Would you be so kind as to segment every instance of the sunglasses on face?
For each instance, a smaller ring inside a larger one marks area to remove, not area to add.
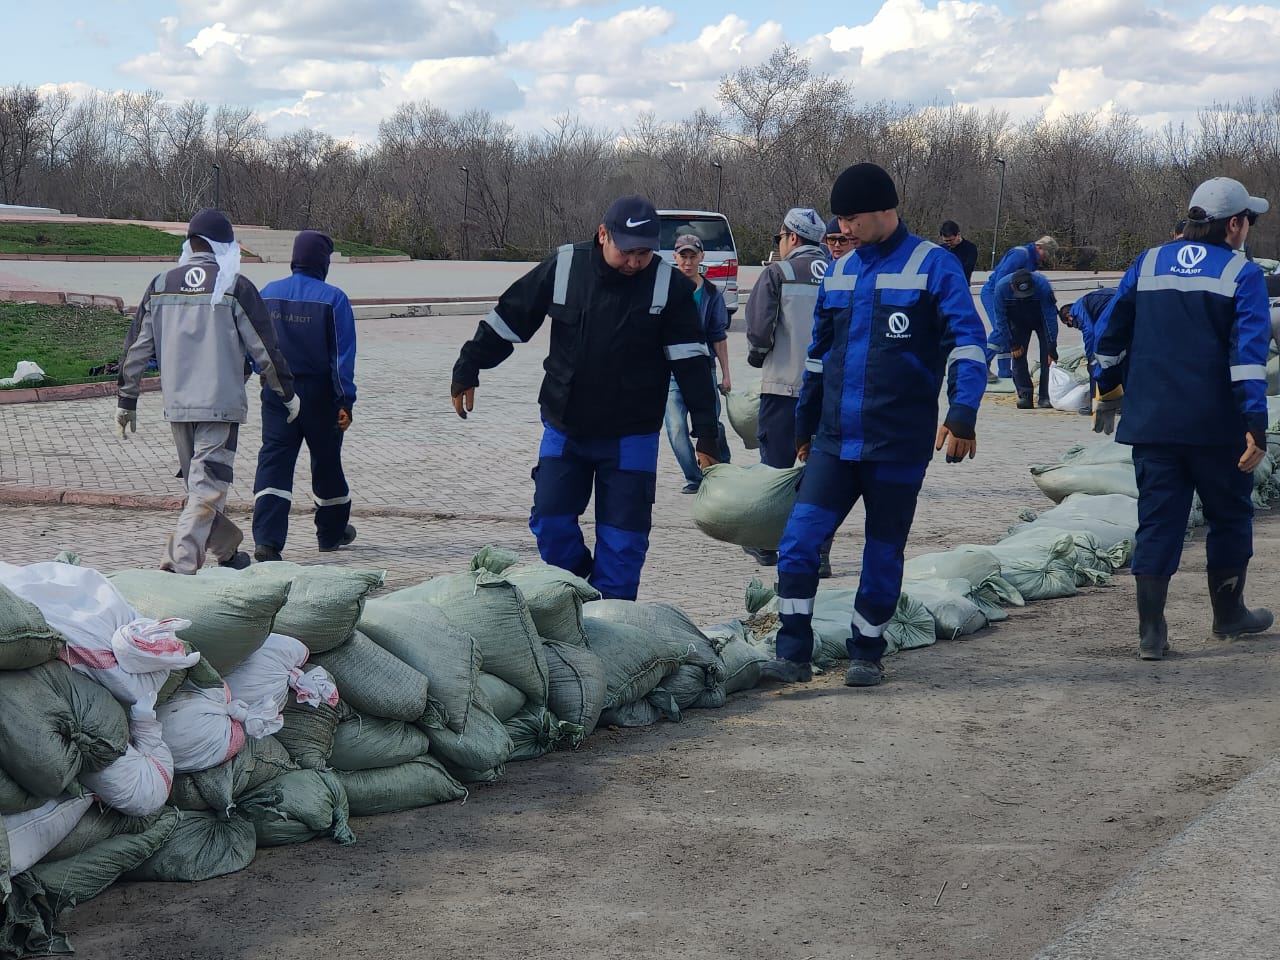
[[[826,237],[826,243],[832,246],[839,246],[846,245],[852,242],[851,238],[841,234],[831,234]]]
[[[783,233],[774,234],[773,241],[775,245],[779,244],[784,235]]]

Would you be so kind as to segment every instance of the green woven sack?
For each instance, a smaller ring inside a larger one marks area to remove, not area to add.
[[[49,626],[38,607],[12,593],[8,588],[0,585],[0,670],[21,670],[55,659],[63,648],[63,639],[58,631]]]
[[[468,792],[433,757],[423,756],[398,766],[373,770],[335,773],[346,791],[350,816],[364,816],[392,813],[464,798]]]
[[[335,649],[313,657],[311,662],[325,668],[335,680],[341,697],[351,708],[364,715],[413,722],[427,716],[438,719],[439,711],[433,704],[427,677],[386,650],[358,630],[348,642]]]
[[[353,844],[356,839],[348,824],[348,802],[345,789],[335,772],[313,770],[298,770],[286,773],[239,798],[237,811],[253,823],[259,847],[279,846],[304,842],[323,836],[330,836],[339,844]]]
[[[239,816],[221,820],[211,812],[185,811],[180,813],[174,831],[150,857],[124,875],[129,880],[176,882],[205,880],[242,870],[251,863],[256,852],[256,835],[253,823]]]
[[[329,762],[334,769],[352,771],[396,766],[427,753],[430,748],[430,742],[426,733],[418,728],[402,721],[362,715],[352,710],[339,724],[336,730]]]
[[[342,717],[350,708],[341,699],[335,707],[324,704],[300,704],[291,691],[282,714],[284,726],[273,735],[298,765],[303,768],[326,769],[329,765],[329,758],[332,751],[336,729]]]

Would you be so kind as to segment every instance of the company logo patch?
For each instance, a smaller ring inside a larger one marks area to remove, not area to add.
[[[1177,251],[1177,260],[1180,266],[1188,270],[1196,268],[1207,255],[1207,251],[1205,247],[1198,244],[1186,244]]]
[[[184,276],[184,283],[187,288],[201,288],[204,284],[207,277],[206,269],[196,266],[187,270]]]
[[[629,217],[626,221],[626,226],[629,228],[634,228],[650,222],[651,219],[633,220]]]
[[[893,339],[904,339],[912,336],[909,332],[910,320],[906,314],[900,311],[896,311],[888,316],[888,330],[887,337]]]
[[[829,265],[827,261],[823,259],[816,259],[811,262],[810,270],[812,277],[818,281],[822,280],[829,269]]]

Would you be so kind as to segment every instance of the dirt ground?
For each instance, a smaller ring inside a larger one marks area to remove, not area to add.
[[[503,782],[475,789],[467,801],[399,815],[353,820],[359,843],[344,848],[325,841],[262,851],[246,872],[198,884],[121,884],[68,915],[73,944],[84,958],[196,958],[433,957],[906,958],[1028,958],[1107,887],[1280,747],[1276,637],[1226,643],[1210,638],[1201,541],[1189,544],[1167,610],[1176,656],[1160,665],[1137,661],[1131,578],[1068,599],[1035,603],[974,639],[908,652],[889,661],[889,681],[874,690],[848,690],[836,672],[807,687],[739,694],[723,710],[691,712],[683,724],[597,732],[578,750],[510,766]],[[1255,604],[1278,582],[1280,522],[1262,516],[1251,579]],[[920,532],[915,553],[972,533],[961,526]]]

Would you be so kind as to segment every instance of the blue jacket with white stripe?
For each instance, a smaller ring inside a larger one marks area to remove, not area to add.
[[[1041,264],[1039,253],[1034,242],[1011,247],[1002,257],[985,282],[981,292],[984,297],[993,293],[999,280],[1022,269],[1037,271]]]
[[[846,460],[925,462],[931,458],[938,420],[938,399],[945,377],[949,406],[945,420],[958,427],[973,427],[986,383],[985,328],[978,315],[959,261],[947,250],[910,233],[903,224],[883,243],[856,248],[831,266],[819,290],[814,332],[797,410],[797,437],[813,437],[816,448]]]
[[[1112,301],[1097,323],[1095,374],[1099,393],[1107,393],[1124,382],[1124,404],[1115,439],[1131,444],[1243,445],[1243,434],[1248,430],[1264,447],[1267,422],[1266,369],[1270,331],[1269,308],[1262,271],[1246,255],[1223,244],[1178,240],[1144,251],[1125,274]]]
[[[295,377],[329,380],[339,407],[351,413],[356,399],[354,372],[356,353],[356,333],[353,311],[347,295],[339,288],[303,271],[295,271],[289,278],[273,281],[262,288],[262,297],[272,316],[280,347]]]
[[[709,352],[699,313],[693,299],[694,283],[654,255],[647,268],[629,277],[606,264],[598,240],[563,245],[504,292],[493,311],[480,322],[473,338],[464,344],[453,370],[452,383],[465,388],[478,385],[480,370],[494,368],[513,352],[514,344],[528,342],[550,315],[552,323],[539,400],[543,419],[557,430],[575,437],[612,437],[659,432],[665,412],[670,379],[673,374],[690,412],[694,437],[715,439],[717,435],[714,386],[707,372]]]

